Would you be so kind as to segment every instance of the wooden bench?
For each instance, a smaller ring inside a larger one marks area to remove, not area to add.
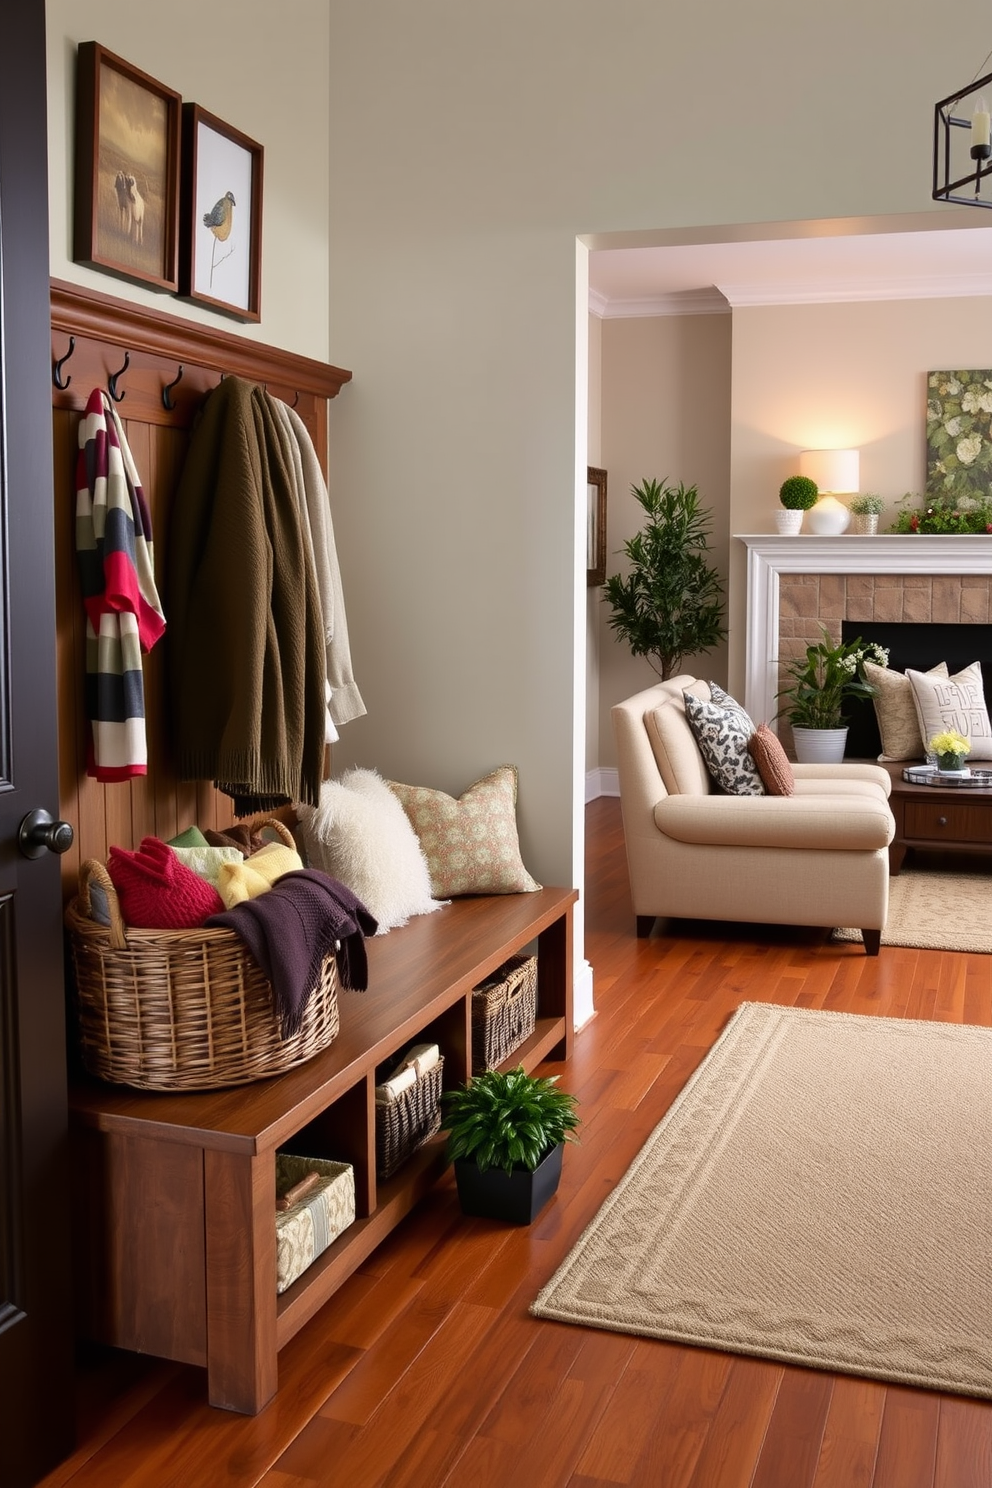
[[[567,1059],[572,1045],[572,911],[576,890],[547,887],[535,893],[462,899],[369,942],[369,991],[340,993],[341,1031],[331,1047],[286,1075],[227,1090],[186,1094],[141,1093],[83,1078],[69,1088],[80,1330],[95,1341],[205,1367],[211,1404],[254,1415],[277,1391],[277,1351],[303,1326],[420,1199],[445,1169],[443,1133],[417,1152],[390,1181],[379,1182],[375,1171],[374,1092],[376,1069],[417,1040],[437,1041],[445,1058],[444,1087],[462,1084],[471,1070],[471,990],[511,955],[537,941],[538,1005],[535,1031],[506,1063],[531,1069],[543,1059]],[[356,1220],[281,1297],[276,1293],[275,1154],[280,1149],[353,1163],[356,1183]]]

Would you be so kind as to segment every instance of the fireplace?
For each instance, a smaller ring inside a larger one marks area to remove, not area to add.
[[[846,642],[861,638],[867,642],[875,642],[889,651],[889,665],[892,670],[905,671],[908,666],[924,672],[943,661],[952,675],[976,660],[980,660],[987,705],[992,697],[992,625],[982,624],[907,622],[864,622],[844,619],[841,626],[841,639]],[[872,700],[854,698],[846,708],[849,726],[846,754],[851,758],[876,758],[882,748]]]
[[[992,675],[992,536],[782,536],[762,534],[740,536],[747,549],[747,612],[744,704],[755,720],[774,719],[778,706],[776,695],[783,684],[781,665],[820,639],[822,627],[840,642],[845,621],[868,640],[871,625],[896,626],[895,640],[880,642],[895,648],[889,663],[902,670],[907,663],[923,670],[943,659],[953,671],[977,659],[981,660],[987,689]],[[899,630],[906,626],[935,634],[943,629],[936,652],[912,650],[905,663]],[[864,742],[850,741],[849,753],[864,756],[879,753]],[[985,633],[977,650],[973,644],[979,630]]]

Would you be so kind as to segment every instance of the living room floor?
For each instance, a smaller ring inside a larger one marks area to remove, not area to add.
[[[594,969],[597,1015],[580,1035],[562,1083],[581,1098],[581,1143],[566,1150],[560,1193],[530,1228],[516,1229],[462,1217],[448,1176],[280,1354],[280,1390],[256,1419],[213,1410],[205,1402],[205,1372],[110,1350],[82,1347],[78,1365],[78,1451],[43,1483],[81,1488],[314,1488],[329,1483],[361,1488],[462,1488],[609,1488],[989,1488],[992,1483],[992,1403],[530,1318],[527,1308],[621,1175],[740,1002],[745,1000],[992,1026],[992,956],[883,948],[876,960],[854,945],[831,945],[824,931],[690,922],[661,924],[647,941],[634,937],[618,800],[603,797],[587,807],[586,951]]]

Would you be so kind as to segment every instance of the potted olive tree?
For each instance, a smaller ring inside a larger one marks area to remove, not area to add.
[[[780,487],[779,496],[782,510],[776,513],[776,524],[780,534],[797,535],[801,529],[803,512],[809,510],[816,504],[819,494],[818,486],[809,476],[795,475],[786,479]]]
[[[442,1128],[448,1131],[447,1155],[454,1164],[459,1198],[463,1213],[520,1224],[530,1223],[554,1194],[560,1181],[563,1146],[579,1124],[575,1095],[557,1089],[558,1076],[542,1077],[529,1076],[520,1065],[511,1071],[486,1070],[443,1096]]]
[[[725,638],[723,588],[718,571],[707,562],[709,514],[701,508],[696,486],[670,485],[666,481],[648,480],[630,489],[647,516],[643,528],[625,543],[623,550],[630,563],[627,575],[613,575],[606,580],[604,598],[612,610],[608,623],[636,656],[645,656],[664,681],[677,673],[684,659],[711,649]]]

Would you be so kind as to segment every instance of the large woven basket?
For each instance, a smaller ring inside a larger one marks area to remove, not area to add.
[[[178,1091],[228,1087],[279,1074],[304,1062],[333,1042],[339,1028],[336,963],[332,954],[325,959],[317,986],[307,999],[299,1031],[283,1039],[269,981],[234,931],[224,928],[170,931],[125,927],[116,892],[104,865],[88,859],[80,870],[79,893],[65,912],[74,968],[81,1055],[86,1070],[105,1080],[141,1089]],[[111,922],[108,928],[89,918],[91,884],[99,884],[105,893]]]

